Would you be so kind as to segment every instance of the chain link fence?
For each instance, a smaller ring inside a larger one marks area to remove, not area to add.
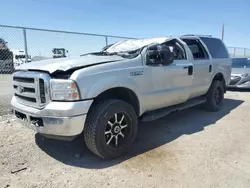
[[[232,58],[236,58],[245,57],[250,58],[250,49],[237,47],[228,47],[228,50]]]
[[[10,101],[13,94],[12,82],[11,75],[16,67],[24,63],[30,63],[41,60],[46,59],[58,58],[63,57],[70,57],[79,56],[86,53],[96,51],[100,51],[109,44],[112,44],[121,40],[132,39],[131,37],[115,36],[94,34],[88,33],[74,32],[50,30],[32,28],[16,27],[10,26],[0,25],[0,93],[0,116],[6,114],[10,113]]]
[[[30,63],[45,59],[80,56],[82,54],[94,51],[101,51],[106,46],[125,39],[132,39],[131,37],[115,36],[95,34],[88,33],[74,32],[51,30],[32,28],[18,27],[12,26],[0,25],[0,99],[0,115],[9,113],[9,106],[12,95],[11,73],[15,70],[16,67],[24,63]],[[231,57],[250,57],[250,49],[242,48],[228,47]]]
[[[16,66],[26,62],[31,62],[46,59],[62,57],[67,57],[78,56],[85,53],[95,51],[100,51],[104,47],[109,44],[111,44],[121,40],[127,39],[131,39],[131,37],[114,36],[75,32],[61,31],[40,29],[9,26],[0,25],[0,61],[1,59],[0,69],[1,73],[12,73]]]

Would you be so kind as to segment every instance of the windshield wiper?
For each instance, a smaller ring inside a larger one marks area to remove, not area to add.
[[[109,52],[105,51],[95,52],[88,53],[80,55],[81,56],[90,55],[105,56],[110,56],[117,55],[123,57],[130,57],[132,54],[132,56],[136,54],[137,54],[138,51],[136,50],[134,51],[129,51],[131,52],[127,51],[129,52],[124,51],[118,52]]]
[[[80,55],[80,56],[91,55],[103,55],[103,56],[107,55],[107,56],[111,55],[115,55],[118,53],[114,52],[116,53],[110,53],[105,51],[102,51],[98,52],[92,52]]]

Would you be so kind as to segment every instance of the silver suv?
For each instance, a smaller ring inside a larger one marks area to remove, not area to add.
[[[200,104],[204,104],[205,108],[210,111],[217,111],[221,109],[227,85],[229,84],[232,64],[228,51],[220,39],[204,36],[186,35],[186,36],[167,38],[168,37],[120,41],[106,48],[102,51],[85,54],[77,58],[54,59],[44,60],[27,65],[20,66],[18,71],[13,74],[13,83],[15,91],[11,103],[17,118],[26,126],[44,135],[55,138],[66,139],[73,138],[77,135],[83,134],[87,147],[94,153],[103,158],[113,158],[119,156],[127,150],[135,140],[137,133],[138,120],[143,121],[151,121],[162,117],[174,111]]]

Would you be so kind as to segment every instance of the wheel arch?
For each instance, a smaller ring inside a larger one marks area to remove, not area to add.
[[[215,80],[221,81],[223,85],[224,91],[225,94],[226,90],[226,83],[225,78],[223,74],[219,72],[220,73],[215,74],[215,76],[213,78],[212,82]]]
[[[136,93],[132,90],[128,88],[124,87],[115,87],[106,90],[102,92],[94,98],[94,102],[92,104],[90,108],[95,105],[104,100],[111,99],[116,99],[124,101],[128,103],[133,106],[134,109],[138,117],[139,115],[140,117],[140,112],[141,112],[140,108],[140,104],[139,99]]]

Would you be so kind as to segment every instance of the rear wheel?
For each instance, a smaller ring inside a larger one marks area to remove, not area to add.
[[[221,109],[223,105],[224,95],[224,90],[222,82],[218,80],[214,80],[208,91],[206,95],[206,99],[205,108],[206,110],[215,112],[220,110]]]
[[[88,114],[84,130],[84,137],[87,147],[94,153],[99,156],[103,158],[113,158],[117,157],[126,152],[136,138],[137,130],[137,116],[132,106],[129,104],[123,101],[111,99],[112,100],[107,100],[93,107]]]

